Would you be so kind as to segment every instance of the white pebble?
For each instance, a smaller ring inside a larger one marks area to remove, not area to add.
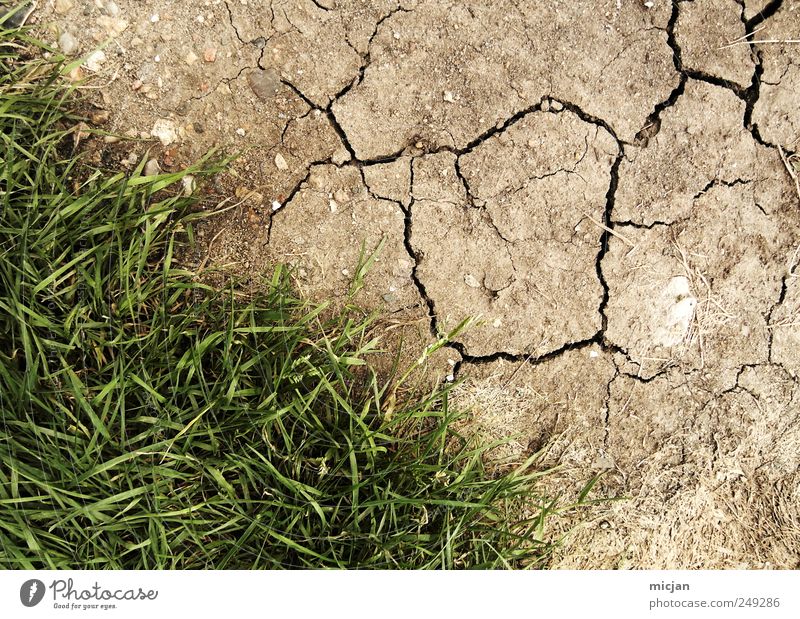
[[[276,211],[280,209],[282,206],[282,204],[281,203],[277,201],[273,201],[272,204],[272,211]]]
[[[284,157],[280,153],[276,153],[274,160],[275,164],[278,169],[284,171],[288,169],[288,165]]]
[[[241,137],[243,137],[246,135],[246,131],[242,128],[237,128],[235,133]]]
[[[192,195],[196,188],[196,182],[194,176],[190,175],[183,176],[182,182],[184,194],[187,197]]]
[[[96,50],[89,55],[86,59],[84,65],[87,69],[93,72],[98,72],[106,61],[106,57],[105,53],[101,50]]]
[[[159,119],[154,124],[151,134],[160,140],[163,146],[168,146],[177,141],[178,137],[174,124],[172,121],[164,119]]]
[[[62,52],[66,55],[70,55],[75,52],[78,48],[78,42],[74,36],[68,32],[63,32],[60,36],[58,41],[58,45]]]
[[[150,22],[153,23],[157,23],[160,19],[160,18],[159,14],[152,14],[150,17]]]

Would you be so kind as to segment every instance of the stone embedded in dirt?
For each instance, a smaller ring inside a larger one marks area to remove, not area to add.
[[[456,157],[448,152],[414,159],[411,245],[418,257],[417,276],[433,302],[442,329],[470,316],[480,315],[485,322],[458,337],[471,355],[488,355],[498,351],[514,354],[545,354],[569,343],[591,338],[600,327],[603,290],[596,273],[596,260],[603,231],[596,223],[603,219],[611,167],[619,151],[616,142],[605,129],[581,120],[571,112],[554,113],[532,112],[459,158],[459,171],[468,184],[466,188],[455,169]],[[531,140],[540,145],[535,150],[527,146]],[[499,319],[499,327],[491,327]]]
[[[79,44],[76,38],[68,31],[64,31],[59,37],[58,44],[63,54],[68,56],[73,54],[78,48]]]
[[[275,167],[282,171],[288,170],[288,165],[285,159],[281,153],[277,153],[274,158]]]
[[[797,150],[800,143],[800,106],[797,95],[800,90],[800,64],[797,60],[799,44],[795,43],[774,43],[755,45],[761,55],[763,71],[759,92],[759,97],[754,106],[752,120],[759,130],[761,137],[768,142],[782,145],[790,150]],[[791,39],[796,41],[800,36],[800,2],[787,0],[775,14],[763,23],[764,29],[755,34],[753,40],[763,39],[783,41]]]
[[[191,175],[186,175],[181,180],[183,191],[184,196],[188,197],[192,195],[195,191],[197,186],[195,177]]]
[[[680,4],[675,33],[677,43],[680,48],[683,66],[686,70],[697,71],[738,84],[742,89],[750,86],[755,68],[755,63],[748,44],[725,47],[728,43],[738,40],[745,35],[745,26],[740,17],[742,9],[738,0],[697,0]]]
[[[112,38],[118,36],[127,29],[129,24],[126,20],[109,16],[110,15],[102,15],[97,20],[98,24],[105,32],[107,36]]]
[[[216,60],[218,51],[216,47],[206,47],[203,52],[203,58],[206,63],[214,63]]]
[[[659,102],[666,100],[679,81],[665,31],[672,10],[665,1],[646,11],[629,6],[603,11],[584,3],[500,3],[490,0],[450,5],[437,2],[420,2],[412,12],[398,12],[381,23],[370,47],[370,62],[361,81],[333,104],[333,111],[359,158],[372,159],[396,153],[420,138],[432,148],[463,148],[479,135],[550,95],[607,121],[621,138],[631,140]],[[441,84],[458,84],[458,105],[443,105]],[[434,24],[437,35],[430,36]],[[394,31],[403,35],[395,40]]]
[[[480,288],[481,286],[480,282],[471,274],[467,274],[464,278],[464,281],[466,285],[472,288]]]
[[[154,158],[147,161],[143,169],[143,176],[154,176],[160,174],[161,168],[158,161]]]
[[[97,126],[107,124],[110,119],[110,112],[107,110],[97,110],[89,114],[89,118],[92,123]]]
[[[74,7],[74,3],[73,0],[55,0],[54,5],[54,9],[57,14],[61,15],[65,15],[71,11]]]
[[[190,66],[194,65],[197,61],[198,57],[194,52],[190,50],[186,55],[184,58],[184,62],[188,65]]]
[[[174,143],[178,140],[177,132],[174,123],[170,120],[164,119],[160,119],[155,122],[151,131],[150,134],[160,140],[163,146],[168,146]]]
[[[266,101],[272,99],[277,93],[281,85],[279,74],[273,69],[262,70],[257,69],[247,73],[247,78],[248,84],[255,95],[260,99]]]
[[[101,50],[96,50],[87,56],[84,65],[89,71],[95,72],[99,72],[107,59],[106,54]]]
[[[331,162],[337,165],[341,165],[351,160],[351,155],[343,145],[338,148],[334,152],[331,156]]]
[[[112,17],[119,17],[121,13],[119,6],[112,0],[111,0],[107,2],[106,1],[104,9],[107,14]]]

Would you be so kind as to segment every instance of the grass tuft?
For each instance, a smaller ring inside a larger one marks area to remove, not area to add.
[[[199,217],[178,188],[184,174],[211,175],[220,167],[207,159],[186,172],[151,177],[90,170],[72,153],[76,120],[68,113],[74,94],[60,77],[63,65],[42,59],[16,31],[0,32],[0,523],[0,567],[32,569],[91,568],[491,568],[541,565],[553,546],[543,536],[543,522],[556,503],[536,496],[533,460],[502,474],[488,474],[483,458],[488,448],[455,433],[447,388],[395,403],[398,381],[379,381],[368,360],[379,344],[369,336],[369,322],[346,310],[335,317],[294,297],[286,272],[278,267],[257,296],[244,298],[233,283],[219,290],[207,286],[174,259]]]

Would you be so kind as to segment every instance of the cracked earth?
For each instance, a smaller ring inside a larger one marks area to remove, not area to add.
[[[800,189],[792,175],[800,146],[800,45],[781,41],[800,39],[800,1],[735,0],[568,2],[428,0],[118,1],[56,0],[41,3],[35,20],[53,42],[74,43],[72,54],[88,54],[104,41],[104,51],[71,77],[95,73],[98,106],[110,112],[105,129],[142,139],[110,146],[109,163],[130,167],[147,155],[167,170],[181,168],[213,147],[244,153],[216,186],[231,208],[198,233],[203,250],[195,261],[249,276],[281,261],[294,265],[298,288],[312,298],[344,302],[361,253],[381,247],[359,302],[384,311],[387,342],[414,354],[469,316],[481,319],[430,361],[429,380],[463,379],[455,397],[473,411],[474,426],[489,437],[512,437],[504,456],[516,457],[546,447],[548,463],[565,465],[549,490],[569,496],[591,475],[603,472],[597,495],[627,499],[597,506],[576,525],[567,516],[554,524],[569,533],[553,567],[716,568],[800,568],[800,281]]]

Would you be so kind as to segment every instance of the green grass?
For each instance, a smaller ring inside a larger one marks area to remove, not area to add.
[[[58,76],[59,63],[37,59],[41,50],[21,33],[0,30],[0,468],[0,568],[492,568],[542,565],[553,547],[544,534],[545,519],[557,504],[536,494],[537,472],[531,461],[501,474],[489,474],[483,457],[489,447],[456,434],[452,424],[461,415],[449,407],[447,389],[405,398],[402,378],[380,380],[368,363],[378,344],[370,335],[370,321],[352,309],[333,316],[294,297],[286,272],[278,267],[255,297],[242,297],[234,284],[212,290],[174,258],[190,241],[199,216],[175,187],[187,172],[202,177],[219,169],[207,161],[184,173],[155,177],[90,170],[72,153],[75,119],[68,112],[76,97]]]

